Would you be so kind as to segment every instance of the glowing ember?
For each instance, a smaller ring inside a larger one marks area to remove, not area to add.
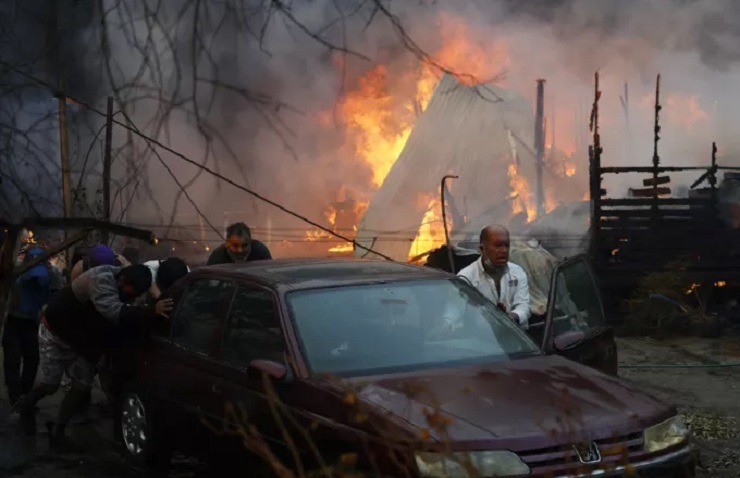
[[[567,177],[571,177],[575,175],[576,171],[576,167],[575,163],[566,162],[565,165],[565,174]]]
[[[692,283],[689,287],[685,292],[686,295],[688,295],[692,293],[698,289],[701,285],[702,284],[696,283]]]
[[[309,241],[317,241],[329,239],[333,238],[333,236],[326,232],[318,229],[308,230],[305,234],[305,238]]]
[[[715,288],[716,287],[721,288],[726,286],[726,281],[718,281],[714,283]]]
[[[336,253],[344,253],[351,252],[355,249],[352,243],[345,243],[340,245],[333,247],[329,249],[329,252]]]

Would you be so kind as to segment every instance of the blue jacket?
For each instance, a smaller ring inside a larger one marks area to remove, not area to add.
[[[17,301],[11,313],[25,318],[37,320],[42,307],[48,303],[51,291],[52,279],[52,273],[49,266],[46,262],[42,262],[25,272],[17,278],[15,284]],[[44,253],[43,249],[38,248],[34,248],[27,251],[24,262],[30,261]]]

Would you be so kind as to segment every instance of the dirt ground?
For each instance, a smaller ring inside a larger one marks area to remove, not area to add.
[[[649,339],[618,339],[620,364],[639,366],[669,364],[675,366],[688,366],[692,368],[620,368],[620,376],[637,385],[640,389],[677,406],[679,412],[685,416],[695,436],[695,442],[701,454],[701,463],[696,477],[707,478],[740,478],[740,399],[740,337],[728,337],[720,339],[676,338],[660,341]]]
[[[740,478],[740,402],[737,398],[740,391],[740,366],[727,367],[720,364],[734,363],[740,365],[740,337],[727,337],[722,339],[677,338],[661,341],[642,338],[618,338],[622,378],[632,382],[644,391],[676,405],[680,412],[685,415],[696,436],[695,441],[703,458],[697,476],[701,478]],[[70,431],[76,441],[87,449],[85,454],[59,456],[48,453],[48,443],[43,424],[54,416],[59,402],[59,396],[41,403],[38,437],[24,439],[18,432],[14,416],[10,415],[4,389],[0,394],[0,476],[37,477],[127,477],[156,476],[152,473],[132,468],[123,457],[119,447],[112,439],[111,422],[102,407],[92,406],[87,423],[75,426]],[[167,477],[189,477],[213,476],[212,470],[197,460],[186,457],[177,457]],[[93,402],[103,401],[102,395],[96,392]],[[250,470],[249,476],[263,475]],[[671,365],[653,369],[652,365]],[[239,476],[245,476],[245,470],[239,470]]]

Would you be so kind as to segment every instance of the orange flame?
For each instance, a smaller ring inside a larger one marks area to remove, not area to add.
[[[420,206],[426,209],[417,235],[411,245],[409,257],[416,256],[435,249],[445,244],[444,224],[442,218],[441,201],[436,196],[429,194],[421,194],[418,199]],[[448,217],[448,229],[451,229],[451,223]]]
[[[336,253],[343,253],[352,252],[354,249],[354,245],[351,243],[344,243],[333,247],[329,249],[329,252]]]
[[[536,216],[536,206],[534,197],[529,188],[529,184],[525,178],[519,174],[518,166],[515,162],[511,162],[508,168],[509,184],[511,191],[510,197],[512,200],[512,213],[516,215],[524,212],[527,217],[527,222],[534,220]]]
[[[359,80],[358,88],[348,93],[340,105],[340,111],[348,127],[352,132],[356,155],[370,167],[375,188],[379,188],[404,146],[411,131],[411,117],[399,117],[395,112],[398,106],[389,92],[386,66],[377,65]]]
[[[368,166],[371,172],[371,193],[379,188],[403,149],[414,125],[417,115],[424,111],[428,104],[438,81],[444,71],[454,72],[462,83],[470,85],[494,80],[509,64],[507,45],[500,40],[491,41],[490,32],[482,28],[471,27],[462,18],[449,14],[439,14],[438,27],[442,40],[442,46],[432,54],[430,60],[421,62],[411,73],[389,78],[388,67],[380,64],[375,66],[359,79],[356,87],[347,92],[338,105],[338,112],[345,126],[356,158]],[[444,243],[444,235],[432,230],[436,226],[443,227],[437,213],[440,204],[433,207],[430,199],[425,202],[426,213],[418,234],[412,245],[412,253],[417,248],[427,250]],[[329,208],[325,214],[331,225],[336,218],[336,212]],[[328,125],[330,116],[327,112],[318,117],[322,124]],[[352,245],[335,246],[332,250],[348,248]],[[429,223],[438,224],[432,228]]]

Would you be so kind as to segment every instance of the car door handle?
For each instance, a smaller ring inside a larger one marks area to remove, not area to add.
[[[221,387],[214,383],[212,383],[211,386],[211,391],[215,394],[222,395],[222,392]]]

